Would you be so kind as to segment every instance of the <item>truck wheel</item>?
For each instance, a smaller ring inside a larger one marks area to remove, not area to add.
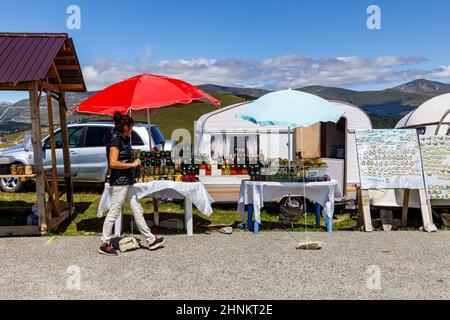
[[[17,192],[21,190],[23,186],[23,182],[18,178],[15,178],[11,177],[12,178],[1,178],[0,181],[0,187],[3,192],[12,193],[13,193]]]

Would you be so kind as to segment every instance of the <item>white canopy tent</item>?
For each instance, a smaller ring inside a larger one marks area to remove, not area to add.
[[[441,95],[427,101],[417,108],[409,113],[397,123],[396,128],[414,128],[418,129],[420,134],[431,135],[446,135],[449,133],[450,125],[450,93],[448,94]]]
[[[416,109],[410,112],[397,123],[396,129],[417,129],[419,134],[428,136],[437,135],[446,135],[450,134],[450,94],[444,94],[433,98],[425,102]],[[371,191],[370,197],[373,205],[383,207],[403,207],[403,190],[380,190],[378,191]],[[413,208],[420,208],[420,204],[418,191],[414,190],[410,194],[410,202],[409,206]],[[448,206],[448,200],[433,200],[431,204],[439,206]]]

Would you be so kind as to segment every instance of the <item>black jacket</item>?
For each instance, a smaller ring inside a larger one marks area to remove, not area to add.
[[[111,147],[115,147],[119,148],[119,161],[126,163],[131,163],[134,161],[133,157],[133,153],[131,143],[129,138],[125,136],[121,133],[117,131],[112,131],[109,135],[105,136],[106,144],[106,152],[108,161],[109,163],[109,155]],[[109,182],[111,186],[118,186],[131,185],[135,183],[135,169],[133,168],[119,170],[117,169],[111,169]]]

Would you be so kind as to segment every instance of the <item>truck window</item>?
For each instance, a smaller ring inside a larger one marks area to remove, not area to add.
[[[156,145],[162,145],[165,143],[165,139],[161,132],[160,131],[158,127],[152,126],[151,129],[151,133],[154,141]]]
[[[78,127],[76,128],[69,128],[68,130],[69,144],[69,148],[76,148],[81,147],[84,128],[82,127]],[[56,149],[62,149],[62,137],[61,130],[58,130],[55,134],[54,136],[55,140],[55,145]],[[50,138],[47,138],[44,144],[45,149],[51,149]]]
[[[140,134],[138,134],[134,131],[133,130],[131,140],[132,146],[144,146],[144,143],[139,135]]]
[[[104,139],[105,135],[110,134],[112,129],[110,128],[112,127],[88,127],[88,129],[85,143],[85,147],[103,147],[105,146]]]

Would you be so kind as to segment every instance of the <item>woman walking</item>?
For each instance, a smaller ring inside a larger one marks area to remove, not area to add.
[[[110,243],[114,224],[120,216],[125,200],[129,203],[133,213],[136,224],[140,232],[145,238],[150,250],[155,250],[164,245],[164,237],[158,237],[152,233],[145,221],[144,216],[144,211],[134,190],[133,185],[135,182],[135,169],[141,165],[140,159],[133,160],[133,153],[130,139],[134,122],[133,118],[127,115],[122,115],[117,111],[114,116],[115,127],[111,135],[106,142],[106,148],[107,156],[109,161],[110,175],[109,183],[112,189],[111,206],[103,225],[102,243],[99,250],[99,254],[110,255],[117,255],[116,251]]]

